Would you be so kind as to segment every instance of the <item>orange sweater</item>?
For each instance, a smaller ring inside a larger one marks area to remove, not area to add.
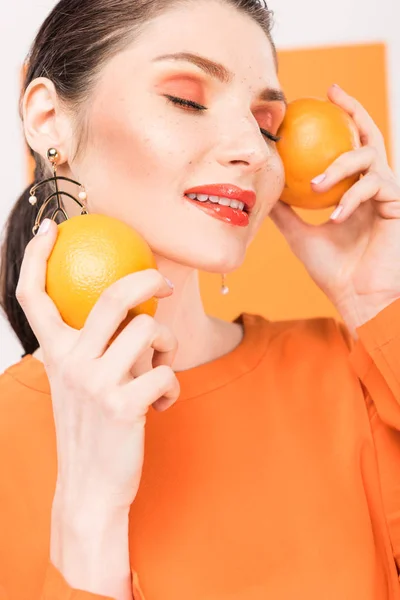
[[[179,401],[165,413],[149,410],[146,432],[145,462],[141,484],[130,514],[130,550],[135,600],[399,600],[400,588],[396,565],[400,566],[400,299],[357,330],[361,339],[353,345],[345,328],[331,317],[273,323],[255,315],[243,315],[245,334],[242,343],[231,353],[214,361],[178,374],[182,392]],[[102,596],[72,589],[49,561],[50,514],[56,479],[56,444],[49,385],[43,364],[29,355],[0,375],[0,600],[99,600]]]

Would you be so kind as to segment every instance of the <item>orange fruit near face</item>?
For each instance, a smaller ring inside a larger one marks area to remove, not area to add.
[[[318,193],[311,188],[311,180],[318,175],[323,174],[330,165],[342,154],[357,148],[361,146],[357,128],[353,120],[343,109],[329,101],[316,98],[300,98],[289,103],[284,120],[278,132],[281,138],[276,147],[282,160],[285,171],[285,187],[280,199],[287,204],[297,207],[315,209],[331,207],[339,203],[343,195],[359,178],[359,174],[354,175],[339,182],[326,192]]]
[[[156,268],[156,261],[148,244],[138,233],[125,223],[115,218],[99,214],[87,214],[73,217],[58,225],[58,236],[47,264],[46,290],[58,309],[64,321],[70,326],[76,329],[82,328],[91,310],[104,290],[117,280],[132,273],[149,268]],[[117,333],[137,314],[144,313],[154,316],[157,306],[157,299],[152,298],[129,310]]]

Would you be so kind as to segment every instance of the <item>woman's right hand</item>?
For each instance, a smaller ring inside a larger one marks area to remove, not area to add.
[[[66,514],[80,514],[79,508],[94,506],[99,510],[109,512],[128,511],[138,491],[144,458],[144,431],[147,411],[151,404],[157,410],[165,410],[175,402],[179,395],[179,385],[171,366],[177,347],[176,339],[168,328],[146,314],[134,318],[110,344],[110,340],[126,316],[129,309],[154,296],[161,298],[169,297],[173,291],[164,278],[157,270],[146,270],[129,275],[117,281],[104,291],[89,315],[83,329],[78,331],[65,324],[53,302],[45,291],[47,261],[57,237],[57,225],[52,221],[47,235],[38,235],[28,243],[24,256],[16,296],[42,349],[44,364],[50,384],[57,441],[58,475],[55,495]],[[148,370],[141,369],[140,376],[133,375],[135,366],[151,350],[155,350]],[[90,518],[86,511],[85,518]]]

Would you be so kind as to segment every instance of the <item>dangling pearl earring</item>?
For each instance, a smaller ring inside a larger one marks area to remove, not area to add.
[[[221,290],[220,290],[222,295],[227,295],[229,292],[229,288],[226,284],[226,275],[224,274],[222,274],[221,279]]]
[[[83,185],[80,186],[81,190],[78,195],[78,198],[83,202],[85,202],[87,199],[87,193]]]

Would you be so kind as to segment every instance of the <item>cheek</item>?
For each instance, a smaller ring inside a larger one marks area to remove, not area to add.
[[[134,180],[138,185],[140,181],[151,181],[153,187],[166,179],[176,179],[176,174],[182,172],[183,167],[192,160],[188,155],[188,150],[191,146],[189,133],[177,119],[166,118],[165,112],[160,115],[160,110],[154,111],[136,104],[134,108],[128,109],[122,102],[117,110],[108,108],[93,115],[92,126],[92,146],[95,150],[100,168],[113,172],[115,176],[123,179]],[[152,114],[151,118],[145,116]],[[156,172],[158,177],[153,177]]]
[[[268,165],[263,173],[263,179],[259,183],[258,187],[260,196],[262,199],[258,212],[253,221],[248,240],[247,247],[254,238],[260,229],[264,221],[280,197],[284,187],[285,178],[283,165],[280,157],[275,150],[274,155],[270,157]]]
[[[263,186],[262,186],[265,191],[265,197],[267,198],[266,207],[266,212],[269,212],[269,208],[275,204],[279,199],[282,193],[285,183],[285,174],[282,161],[277,151],[275,149],[273,158],[271,156],[265,175],[265,181]]]
[[[278,161],[277,170],[277,180],[278,196],[278,200],[282,193],[285,183],[285,172],[284,168],[283,163],[278,153],[277,154],[277,163]]]

